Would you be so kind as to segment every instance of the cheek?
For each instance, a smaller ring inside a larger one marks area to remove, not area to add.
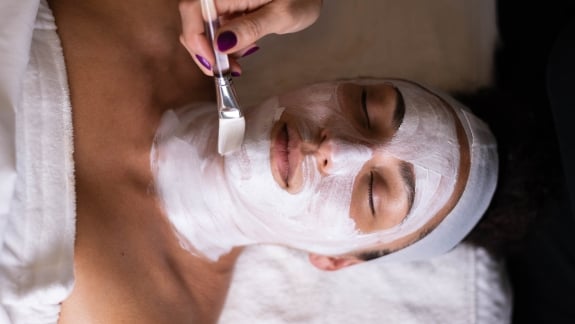
[[[304,119],[318,127],[326,127],[333,120],[335,115],[340,115],[340,106],[337,97],[337,89],[339,88],[335,85],[317,85],[279,97],[278,101],[281,106],[286,107],[286,113],[293,116],[296,119]],[[344,115],[341,119],[347,119]]]
[[[282,121],[285,121],[297,128],[301,136],[304,141],[318,143],[322,136],[322,131],[327,131],[330,137],[338,139],[338,140],[359,145],[371,145],[373,141],[356,129],[347,117],[331,109],[321,105],[312,105],[309,107],[286,107],[285,111],[281,118]]]
[[[286,109],[283,117],[293,122],[295,121],[299,121],[315,125],[317,127],[323,127],[326,125],[332,114],[331,109],[326,108],[325,104],[319,103],[309,103],[304,106],[293,106],[285,105]]]

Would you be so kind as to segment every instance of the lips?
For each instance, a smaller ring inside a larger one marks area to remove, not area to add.
[[[279,185],[289,191],[295,190],[293,180],[300,168],[301,160],[301,154],[299,147],[301,140],[299,133],[289,126],[286,122],[280,121],[274,127],[271,151],[271,157],[272,171],[274,178]]]

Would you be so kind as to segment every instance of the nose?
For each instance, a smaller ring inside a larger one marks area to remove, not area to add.
[[[318,170],[324,175],[331,175],[344,172],[351,167],[351,164],[360,163],[361,166],[371,157],[371,150],[364,145],[357,143],[352,143],[348,141],[334,137],[326,130],[322,130],[319,135],[319,139],[313,143],[305,143],[303,151],[304,154],[313,154],[316,160]]]

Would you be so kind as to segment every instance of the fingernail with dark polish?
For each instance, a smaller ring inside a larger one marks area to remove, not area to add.
[[[225,31],[220,34],[217,39],[217,43],[219,51],[225,51],[235,46],[237,42],[237,38],[235,34],[233,32],[229,31]]]
[[[196,58],[206,69],[211,70],[211,64],[203,57],[199,55],[196,55]]]
[[[241,76],[241,73],[240,72],[232,71],[231,74],[233,77],[237,77]]]
[[[243,57],[245,57],[259,50],[259,47],[257,46],[255,46],[251,48],[246,51],[242,56]]]

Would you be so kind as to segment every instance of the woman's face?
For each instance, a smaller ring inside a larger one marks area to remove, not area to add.
[[[324,255],[338,255],[369,249],[398,249],[418,238],[425,231],[441,221],[449,211],[446,204],[456,201],[452,192],[463,190],[458,181],[460,145],[454,114],[444,101],[421,87],[402,81],[373,81],[321,83],[275,97],[245,111],[246,133],[243,145],[239,150],[222,158],[216,152],[214,139],[217,133],[213,109],[179,113],[178,130],[157,145],[158,159],[158,187],[169,217],[177,231],[196,249],[213,256],[235,246],[262,243],[280,244]],[[165,129],[175,129],[167,123]]]
[[[341,242],[341,246],[361,247],[365,240],[356,238],[366,234],[393,230],[393,235],[377,242],[382,243],[411,234],[410,239],[426,229],[427,221],[448,202],[456,181],[460,153],[455,128],[455,114],[446,103],[422,87],[402,81],[353,81],[316,84],[281,95],[249,111],[246,115],[248,133],[241,151],[226,159],[228,178],[244,201],[254,210],[259,209],[269,218],[294,220],[306,235]],[[240,164],[250,164],[258,167],[242,168],[250,172],[241,172]],[[288,242],[300,241],[309,239],[295,236]],[[446,213],[434,220],[436,224]],[[403,225],[409,217],[408,227]],[[242,176],[246,181],[238,181]]]

